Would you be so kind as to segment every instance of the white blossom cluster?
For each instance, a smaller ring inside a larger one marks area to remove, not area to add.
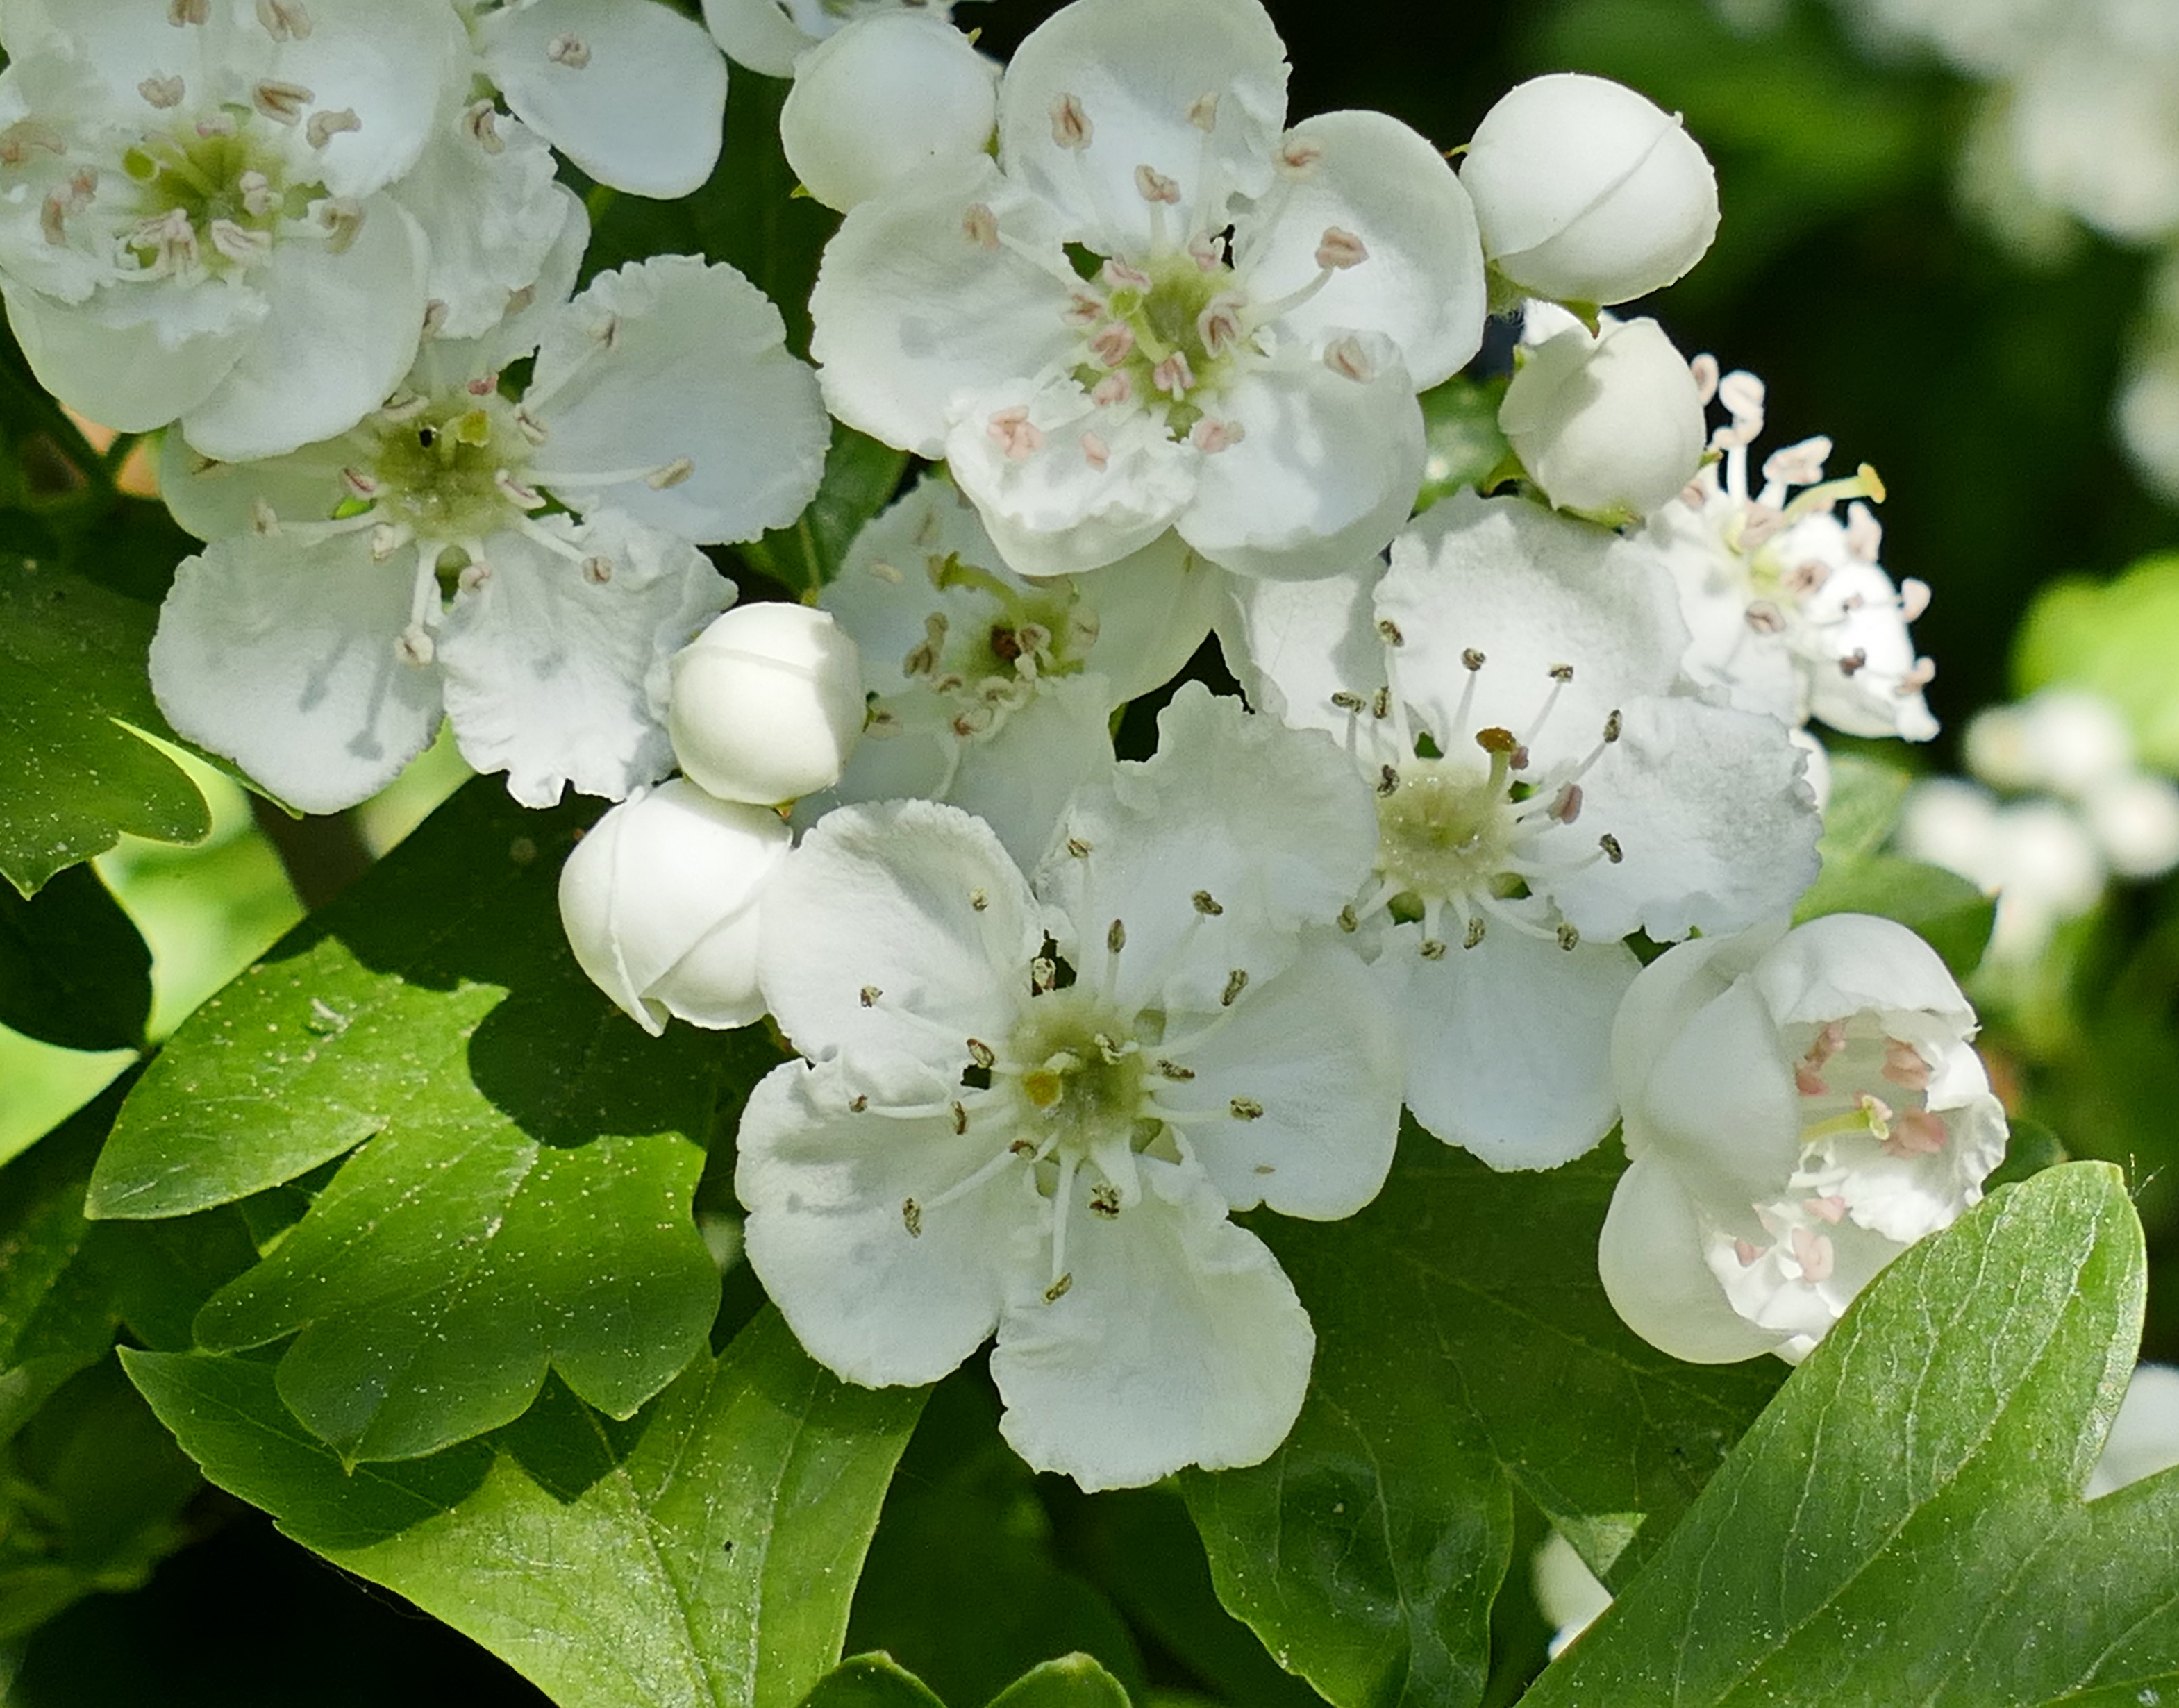
[[[1676,118],[1599,79],[1542,77],[1494,107],[1462,160],[1383,113],[1288,114],[1285,51],[1259,0],[1073,0],[996,67],[936,8],[710,0],[707,21],[738,58],[796,76],[781,140],[809,190],[843,213],[812,297],[814,372],[786,351],[777,310],[732,269],[670,255],[581,278],[582,207],[552,180],[548,140],[596,178],[662,195],[700,178],[716,148],[723,64],[651,0],[442,8],[439,0],[8,0],[0,275],[19,335],[61,396],[167,435],[164,492],[206,551],[182,565],[151,654],[154,685],[173,724],[303,808],[338,809],[380,788],[449,720],[464,756],[534,805],[574,788],[617,800],[564,867],[562,914],[585,971],[646,1030],[772,1022],[796,1051],[748,1100],[735,1177],[754,1269],[812,1355],[861,1384],[930,1382],[991,1341],[1007,1436],[1030,1463],[1101,1488],[1264,1458],[1305,1394],[1315,1331],[1251,1212],[1337,1220],[1386,1188],[1402,1117],[1501,1169],[1558,1167],[1622,1128],[1631,1162],[1603,1235],[1604,1284],[1636,1331],[1689,1359],[1804,1352],[1888,1258],[1973,1204],[2004,1142],[1957,986],[1904,928],[1855,915],[1786,925],[1818,869],[1819,750],[1805,724],[1922,740],[1934,732],[1907,626],[1927,593],[1879,567],[1874,471],[1826,480],[1824,441],[1773,451],[1751,481],[1760,382],[1678,354],[1655,321],[1602,314],[1684,274],[1716,227],[1711,170]],[[864,532],[815,603],[740,606],[699,550],[791,523],[818,489],[831,417],[931,464]],[[1500,415],[1522,478],[1413,512],[1425,461],[1422,394],[1470,362],[1490,314],[1523,312],[1529,339]],[[1120,709],[1161,695],[1155,756],[1115,758]],[[1211,636],[1244,697],[1172,683]]]

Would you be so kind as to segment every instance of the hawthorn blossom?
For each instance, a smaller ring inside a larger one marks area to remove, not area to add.
[[[727,81],[726,63],[701,26],[654,0],[454,0],[469,30],[475,71],[497,90],[511,111],[596,181],[634,194],[665,199],[688,195],[708,180],[720,152]],[[491,124],[491,102],[470,103],[464,120],[478,128]]]
[[[228,459],[275,455],[348,429],[395,387],[414,359],[425,313],[430,253],[416,220],[387,191],[421,157],[464,65],[460,27],[450,9],[433,0],[13,0],[6,13],[7,69],[0,74],[0,287],[14,332],[40,381],[70,407],[121,431],[145,431],[176,420],[199,450]]]
[[[1645,546],[1516,498],[1483,499],[1464,491],[1432,508],[1393,544],[1391,567],[1306,583],[1244,585],[1227,656],[1259,703],[1293,725],[1332,733],[1377,794],[1379,833],[1372,880],[1356,895],[1348,921],[1379,937],[1375,972],[1407,1020],[1407,1104],[1424,1127],[1499,1167],[1554,1167],[1591,1148],[1616,1118],[1608,1052],[1612,1018],[1639,964],[1622,939],[1638,929],[1657,940],[1738,928],[1789,907],[1816,875],[1819,821],[1798,752],[1779,722],[1677,691],[1686,633],[1669,578]]]
[[[1413,394],[1452,374],[1478,348],[1484,319],[1483,261],[1465,193],[1436,149],[1396,119],[1364,111],[1327,113],[1284,129],[1284,49],[1258,0],[1076,0],[1034,31],[1016,52],[1000,87],[998,156],[943,158],[852,209],[827,250],[812,304],[813,348],[832,413],[883,441],[947,463],[1013,568],[1033,575],[1088,571],[1140,551],[1171,527],[1203,557],[1243,575],[1309,575],[1378,552],[1408,517],[1424,464],[1423,420]]]
[[[1113,761],[1110,718],[1120,706],[1172,678],[1204,638],[1222,602],[1226,577],[1169,535],[1092,577],[1028,580],[1007,568],[972,507],[941,475],[931,475],[864,528],[819,600],[859,645],[870,711],[867,733],[836,789],[804,800],[798,816],[805,824],[841,803],[907,796],[951,801],[986,820],[1018,862],[1032,866],[1048,843],[1060,806],[1078,786],[1105,772]]]
[[[862,732],[866,716],[859,651],[830,613],[793,603],[768,601],[738,607],[718,618],[673,659],[669,731],[683,773],[716,799],[773,807],[836,785]]]
[[[537,304],[484,340],[430,344],[404,387],[352,432],[285,458],[242,464],[209,464],[169,441],[162,489],[180,522],[211,543],[179,568],[151,651],[154,693],[177,729],[241,766],[293,805],[327,811],[362,799],[391,780],[449,715],[463,755],[479,771],[508,770],[510,793],[529,805],[551,805],[565,785],[616,799],[668,771],[667,661],[732,600],[733,590],[692,543],[749,538],[799,514],[819,481],[828,432],[810,371],[786,353],[777,310],[733,268],[665,255],[600,276],[577,298]],[[519,396],[503,384],[505,369],[535,350],[535,369]]]
[[[1694,1362],[1728,1362],[1769,1351],[1793,1362],[1806,1354],[1871,1278],[1914,1241],[1949,1225],[1975,1203],[2006,1149],[2006,1121],[1971,1043],[1975,1015],[1937,954],[1905,926],[1869,915],[1837,914],[1787,930],[1781,923],[1678,946],[1644,969],[1628,991],[1615,1026],[1611,1049],[1631,1166],[1616,1189],[1600,1239],[1600,1274],[1615,1309],[1633,1331],[1671,1355]]]
[[[1939,728],[1922,695],[1935,667],[1915,654],[1907,626],[1929,604],[1929,587],[1912,579],[1896,587],[1878,563],[1883,530],[1862,499],[1882,500],[1884,486],[1868,464],[1842,480],[1823,478],[1831,441],[1816,437],[1773,453],[1762,466],[1764,485],[1750,496],[1748,448],[1764,428],[1764,385],[1741,371],[1720,378],[1706,355],[1694,364],[1703,401],[1721,400],[1732,419],[1710,438],[1721,460],[1704,468],[1682,496],[1651,515],[1646,536],[1671,569],[1692,639],[1683,666],[1697,684],[1722,689],[1734,706],[1769,713],[1797,728],[1813,717],[1847,734],[1929,740]],[[1834,513],[1837,503],[1853,499],[1844,523]]]
[[[1215,1468],[1260,1462],[1282,1440],[1302,1402],[1315,1343],[1309,1320],[1269,1249],[1227,1216],[1257,1205],[1315,1220],[1349,1216],[1375,1195],[1394,1154],[1399,1085],[1397,1030],[1365,970],[1330,920],[1367,865],[1368,794],[1322,738],[1287,731],[1191,688],[1166,711],[1157,758],[1116,769],[1069,805],[1064,839],[1028,879],[983,822],[952,806],[914,800],[838,808],[808,832],[765,895],[760,969],[774,1016],[809,1062],[783,1064],[757,1085],[741,1122],[736,1179],[755,1270],[810,1354],[847,1379],[870,1386],[929,1383],[953,1369],[996,1330],[991,1370],[1007,1406],[1001,1430],[1028,1462],[1094,1489],[1144,1485],[1190,1464]]]

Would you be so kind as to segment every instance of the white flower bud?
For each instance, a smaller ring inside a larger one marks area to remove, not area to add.
[[[1478,129],[1459,173],[1474,206],[1486,254],[1501,276],[1527,294],[1570,302],[1605,305],[1627,300],[1671,283],[1689,270],[1710,245],[1719,216],[1715,175],[1705,157],[1677,118],[1616,82],[1578,74],[1553,74],[1519,85],[1498,101]]]
[[[768,602],[739,607],[722,615],[673,659],[669,732],[681,768],[692,781],[718,799],[766,805],[788,802],[837,783],[864,726],[865,710],[859,654],[830,612],[794,604]]]
[[[1629,987],[1615,1022],[1611,1057],[1630,1167],[1616,1189],[1600,1240],[1600,1277],[1616,1310],[1638,1334],[1672,1355],[1696,1362],[1727,1362],[1768,1350],[1795,1361],[1822,1337],[1862,1288],[1910,1244],[1949,1225],[1981,1198],[1983,1183],[2006,1151],[2006,1118],[1971,1043],[1975,1015],[1935,952],[1903,925],[1869,915],[1839,914],[1680,944],[1646,967]]]
[[[715,799],[684,779],[672,779],[612,809],[579,843],[562,870],[559,889],[560,914],[576,959],[593,981],[649,1032],[661,1033],[669,1015],[716,1030],[749,1024],[765,1012],[756,975],[760,894],[790,848],[791,832],[777,813],[762,808]]]
[[[797,59],[794,85],[781,111],[781,140],[788,163],[812,197],[843,212],[936,158],[973,156],[986,148],[996,123],[998,65],[977,52],[961,32],[939,16],[893,10],[873,14],[850,24]]]
[[[1500,406],[1500,426],[1524,467],[1556,508],[1618,523],[1645,516],[1678,497],[1699,466],[1706,437],[1703,406],[1688,364],[1654,320],[1606,321],[1596,338],[1573,321],[1528,351]]]

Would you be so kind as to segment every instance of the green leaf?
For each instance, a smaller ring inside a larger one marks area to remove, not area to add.
[[[878,1653],[853,1656],[821,1680],[800,1704],[799,1708],[945,1708],[941,1700],[887,1655]]]
[[[2179,773],[2179,682],[2171,664],[2179,655],[2179,553],[2166,552],[2143,560],[2109,584],[2072,577],[2051,583],[2040,592],[2020,629],[2015,648],[2014,677],[2023,694],[2059,683],[2091,688],[2111,698],[2127,716],[2145,761],[2163,770]]]
[[[1090,1656],[1077,1654],[1043,1663],[992,1700],[988,1708],[1129,1708],[1129,1697],[1125,1689]]]
[[[603,1420],[557,1387],[517,1425],[429,1458],[347,1472],[338,1457],[288,1415],[264,1365],[206,1354],[123,1354],[128,1372],[212,1482],[270,1511],[283,1531],[349,1571],[391,1589],[491,1649],[568,1708],[791,1708],[837,1660],[855,1578],[887,1483],[925,1397],[920,1390],[865,1390],[838,1382],[804,1356],[777,1314],[766,1311],[715,1361],[704,1359],[628,1424]]]
[[[1878,1280],[1791,1380],[1652,1564],[1524,1700],[1540,1708],[1608,1702],[1616,1708],[1915,1703],[1937,1708],[2056,1703],[2149,1703],[2179,1683],[2179,1475],[2167,1473],[2085,1506],[2080,1496],[2132,1368],[2146,1271],[2139,1227],[2115,1167],[2066,1164],[1995,1194],[1951,1229],[1909,1251]]]
[[[1507,387],[1504,379],[1478,382],[1457,376],[1419,396],[1425,422],[1426,456],[1423,483],[1414,507],[1419,513],[1462,488],[1484,489],[1512,456],[1510,446],[1498,426],[1497,412]]]
[[[1072,1651],[1090,1652],[1134,1689],[1146,1688],[1142,1661],[1126,1625],[1102,1593],[1059,1563],[1051,1519],[1039,1497],[1036,1477],[997,1434],[998,1403],[979,1361],[937,1386],[890,1491],[855,1596],[848,1643],[857,1650],[885,1650],[947,1701],[979,1708],[1035,1664]]]
[[[280,1392],[299,1417],[354,1460],[416,1456],[512,1420],[531,1401],[551,1367],[600,1409],[623,1417],[666,1385],[701,1348],[719,1298],[717,1272],[689,1212],[717,1090],[718,1042],[687,1027],[655,1041],[620,1014],[574,964],[557,923],[554,874],[593,803],[540,814],[522,810],[489,777],[470,784],[401,848],[190,1019],[132,1094],[91,1183],[92,1215],[169,1216],[268,1189],[365,1143],[261,1264],[213,1297],[196,1322],[200,1344],[233,1351],[296,1336],[279,1364]]]
[[[0,887],[0,1024],[42,1041],[82,1052],[142,1048],[152,1002],[150,951],[134,925],[91,869],[85,865],[58,874],[34,898],[24,899],[10,887]]]
[[[909,456],[836,421],[821,487],[809,508],[790,529],[770,531],[760,541],[736,548],[752,566],[792,590],[813,596],[834,578],[861,528],[891,502],[907,468]]]
[[[1896,855],[1880,854],[1826,866],[1794,910],[1795,923],[1826,914],[1851,912],[1880,915],[1907,925],[1935,948],[1956,977],[1965,978],[1979,964],[1994,925],[1995,902],[1968,880],[1946,870]]]
[[[32,895],[55,873],[111,849],[123,832],[175,843],[199,841],[211,828],[209,809],[196,787],[173,761],[136,732],[172,737],[151,695],[145,661],[156,611],[72,574],[23,558],[0,558],[0,750],[8,755],[0,789],[0,871],[24,897]]]
[[[1272,1245],[1309,1310],[1320,1340],[1309,1395],[1289,1439],[1262,1467],[1183,1479],[1221,1601],[1260,1634],[1274,1656],[1342,1708],[1474,1702],[1488,1674],[1488,1615],[1511,1557],[1513,1486],[1526,1493],[1610,1580],[1622,1580],[1658,1543],[1774,1389],[1781,1372],[1768,1363],[1709,1369],[1682,1365],[1642,1343],[1619,1323],[1596,1280],[1593,1253],[1620,1163],[1610,1152],[1545,1173],[1496,1173],[1408,1127],[1392,1178],[1374,1205],[1349,1221],[1324,1225],[1260,1217],[1249,1224]]]
[[[1830,785],[1818,848],[1825,866],[1854,861],[1876,854],[1895,830],[1913,776],[1907,770],[1842,750],[1830,756]]]

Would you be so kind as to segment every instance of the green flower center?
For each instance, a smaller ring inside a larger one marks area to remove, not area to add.
[[[1471,760],[1417,759],[1399,766],[1397,786],[1379,798],[1379,871],[1400,891],[1426,901],[1478,891],[1495,892],[1496,881],[1515,855],[1518,831],[1510,797],[1509,769],[1505,754],[1492,754],[1488,769],[1479,769]]]
[[[184,223],[198,262],[216,275],[248,264],[272,245],[283,221],[303,217],[311,203],[327,194],[320,182],[288,182],[285,152],[268,135],[266,123],[247,109],[228,108],[222,118],[233,121],[206,132],[195,124],[178,124],[166,135],[148,136],[123,153],[123,170],[139,189],[142,219],[128,240],[131,253],[145,266],[156,266],[182,237],[177,223]]]
[[[1145,1065],[1133,1028],[1100,995],[1075,986],[1040,995],[1030,1002],[1009,1041],[1007,1057],[1023,1066],[1017,1083],[1021,1134],[1040,1151],[1049,1142],[1084,1159],[1098,1142],[1135,1142],[1139,1121],[1155,1136],[1160,1123],[1145,1118]]]
[[[375,428],[376,444],[365,470],[380,488],[376,501],[390,519],[405,524],[422,539],[458,541],[475,540],[513,524],[526,513],[502,482],[502,473],[519,469],[529,459],[531,447],[516,424],[514,406],[496,393],[479,397],[465,391],[429,401],[420,411],[398,423],[381,420]]]
[[[1137,269],[1150,283],[1118,283],[1106,298],[1110,326],[1125,327],[1130,343],[1127,353],[1113,362],[1084,365],[1075,371],[1078,382],[1093,393],[1113,375],[1124,375],[1133,398],[1146,402],[1161,396],[1169,400],[1167,429],[1174,437],[1184,437],[1205,414],[1195,398],[1216,396],[1233,366],[1232,350],[1247,338],[1240,316],[1241,296],[1233,269],[1222,262],[1206,268],[1187,252],[1168,250],[1149,259]],[[1205,316],[1223,298],[1232,312],[1206,323]],[[1213,325],[1217,336],[1205,338],[1206,324]]]

